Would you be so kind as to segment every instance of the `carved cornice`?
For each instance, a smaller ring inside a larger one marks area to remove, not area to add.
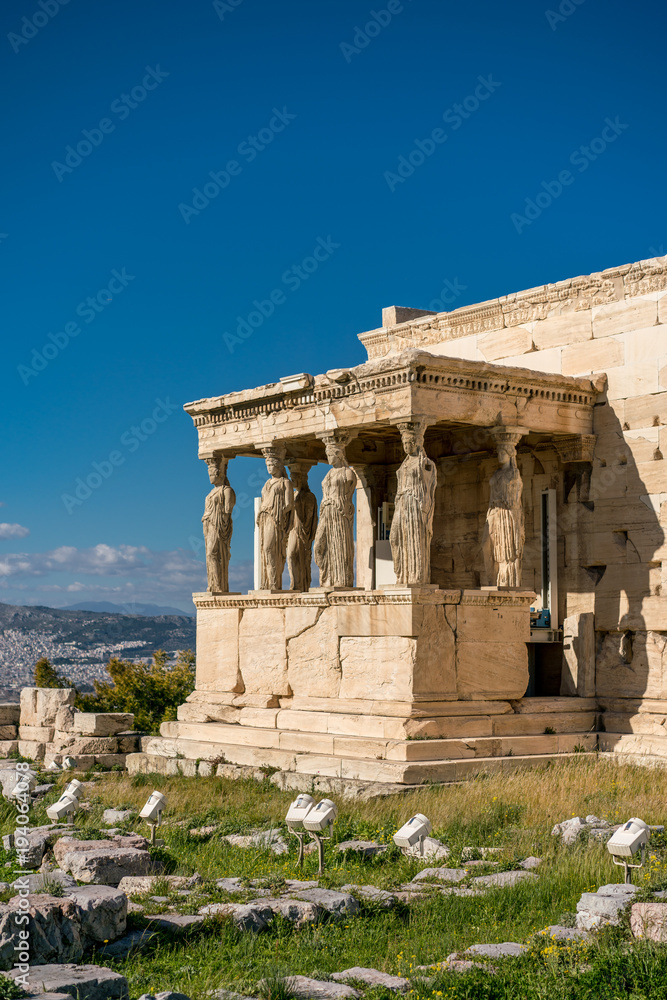
[[[532,399],[592,406],[599,390],[590,379],[540,373],[527,369],[433,355],[421,350],[406,350],[402,354],[365,363],[349,370],[317,376],[311,392],[288,391],[279,383],[186,404],[184,408],[191,416],[197,429],[231,423],[239,431],[243,423],[283,411],[309,411],[328,408],[339,400],[358,399],[357,408],[362,412],[364,398],[372,403],[375,397],[420,389],[518,397],[524,402]],[[396,418],[408,420],[414,418],[407,401],[397,407]]]
[[[366,348],[370,358],[376,358],[397,347],[422,346],[454,340],[460,337],[511,328],[569,312],[573,313],[667,288],[667,257],[657,257],[591,274],[533,288],[455,310],[415,319],[404,323],[359,334],[359,339]]]
[[[193,601],[197,609],[244,609],[270,607],[274,608],[346,606],[355,605],[385,606],[439,604],[454,605],[458,604],[477,605],[529,606],[535,598],[534,593],[525,591],[500,590],[478,591],[463,591],[456,589],[441,590],[433,587],[394,590],[310,592],[304,593],[285,592],[262,595],[255,593],[237,596],[202,592],[193,594]]]
[[[575,462],[583,462],[592,463],[596,439],[596,435],[572,435],[563,437],[554,437],[553,444],[563,464]]]

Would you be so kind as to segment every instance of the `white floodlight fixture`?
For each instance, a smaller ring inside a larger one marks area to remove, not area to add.
[[[62,821],[64,817],[67,818],[67,822],[71,823],[75,812],[78,807],[78,801],[74,796],[63,795],[59,800],[47,808],[46,812],[49,819],[57,823]]]
[[[304,829],[309,832],[318,849],[319,874],[322,874],[324,863],[324,847],[323,840],[332,838],[333,832],[333,826],[338,814],[338,808],[331,799],[323,799],[308,811],[303,820]],[[323,831],[328,828],[329,832],[328,837],[325,837]]]
[[[395,844],[405,852],[418,844],[421,857],[424,853],[424,839],[429,836],[432,830],[432,825],[429,819],[423,814],[417,813],[395,833],[393,839]]]
[[[303,864],[305,839],[306,833],[304,826],[304,820],[315,804],[314,798],[308,794],[304,793],[299,795],[290,805],[286,817],[286,822],[289,832],[293,834],[297,839],[299,844],[298,859],[298,863],[301,868]]]
[[[158,791],[154,790],[139,814],[140,818],[146,820],[151,826],[151,842],[154,846],[156,842],[156,829],[161,821],[161,816],[166,804],[166,797]]]
[[[61,798],[69,796],[79,800],[83,794],[83,783],[76,779],[72,779],[66,787]]]
[[[646,846],[650,838],[650,827],[642,820],[636,817],[629,820],[613,834],[607,843],[607,848],[615,864],[624,868],[626,885],[632,883],[631,869],[643,867]],[[632,857],[641,851],[642,859],[640,864],[631,864],[628,859]]]
[[[30,795],[36,786],[36,776],[31,772],[23,772],[15,771],[15,781],[13,786],[6,796],[10,799],[20,799],[25,796]]]

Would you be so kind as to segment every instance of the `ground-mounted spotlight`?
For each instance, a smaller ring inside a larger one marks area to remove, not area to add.
[[[69,796],[79,800],[83,793],[83,783],[76,779],[72,779],[65,788],[61,797]]]
[[[7,798],[21,801],[26,795],[30,796],[36,786],[36,778],[34,774],[30,772],[24,772],[14,771],[15,778],[14,785],[7,794]]]
[[[329,799],[323,799],[307,812],[303,820],[303,826],[310,834],[318,849],[318,866],[319,874],[322,874],[324,865],[324,847],[323,840],[332,838],[333,826],[339,812],[334,802]],[[324,836],[323,831],[328,828],[329,832],[328,837]]]
[[[638,818],[631,818],[613,834],[607,843],[607,848],[615,864],[624,868],[625,878],[625,884],[632,884],[632,878],[631,869],[641,868],[644,863],[646,845],[650,838],[650,828],[644,821]],[[628,859],[641,852],[641,864],[631,864]]]
[[[64,795],[57,801],[47,808],[46,812],[49,819],[57,823],[66,818],[68,823],[73,822],[73,817],[78,807],[78,801],[74,796]]]
[[[161,821],[161,816],[166,804],[166,797],[158,791],[154,790],[139,814],[140,818],[146,820],[151,826],[151,844],[156,845],[156,831],[157,827]]]
[[[430,820],[423,814],[417,813],[395,833],[393,838],[396,845],[403,850],[404,854],[408,850],[419,844],[419,851],[422,858],[424,853],[424,839],[431,834],[432,826]]]
[[[289,832],[293,834],[297,839],[299,844],[298,859],[299,868],[303,866],[305,840],[306,832],[304,826],[304,820],[315,804],[314,797],[304,793],[299,795],[290,805],[286,817],[286,822]]]

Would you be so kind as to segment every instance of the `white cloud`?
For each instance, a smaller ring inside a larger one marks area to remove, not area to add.
[[[28,528],[16,523],[0,523],[0,539],[17,538],[21,538],[26,536],[30,533]]]

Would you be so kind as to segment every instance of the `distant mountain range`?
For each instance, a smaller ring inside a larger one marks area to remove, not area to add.
[[[58,670],[84,690],[92,688],[92,680],[106,676],[106,665],[112,656],[124,659],[147,659],[159,648],[174,654],[181,649],[195,649],[195,620],[183,613],[151,615],[137,612],[131,615],[105,611],[58,609],[40,606],[17,606],[0,603],[0,700],[15,700],[22,686],[31,686],[34,666],[37,659],[46,655]]]
[[[152,604],[135,603],[119,605],[109,602],[88,601],[64,607],[62,610],[85,611],[101,612],[133,616],[137,615],[144,616],[184,616],[195,617],[195,610],[186,611],[170,606],[160,606]]]

